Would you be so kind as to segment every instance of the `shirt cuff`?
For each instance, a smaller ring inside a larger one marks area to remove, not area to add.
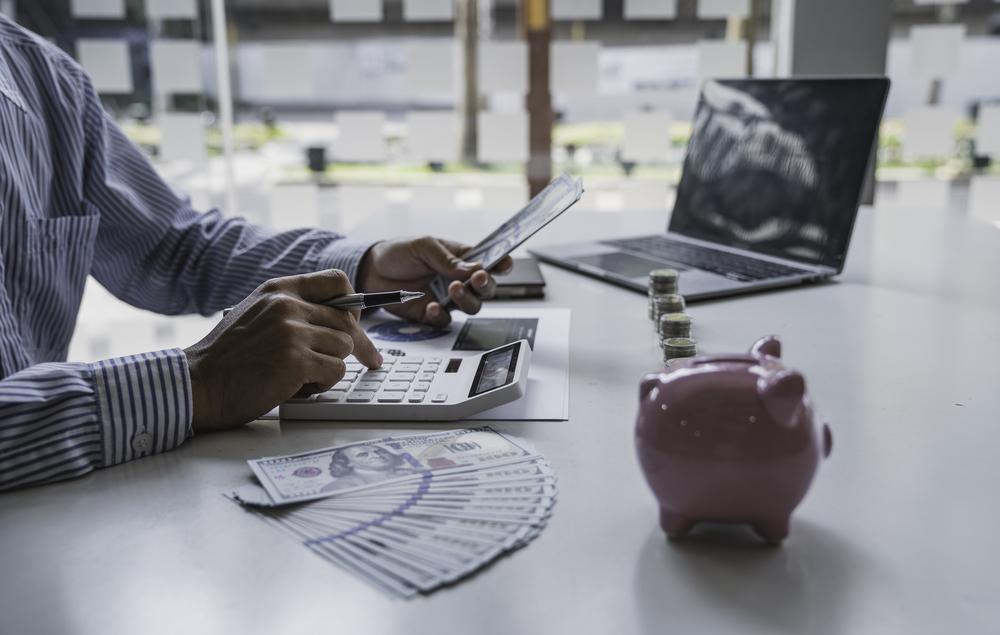
[[[181,349],[164,350],[104,360],[91,364],[98,395],[98,405],[104,436],[104,467],[176,448],[191,434],[192,410],[192,397],[189,371],[186,357]]]
[[[322,251],[318,258],[318,269],[338,269],[345,272],[355,290],[360,291],[357,276],[360,262],[369,249],[379,241],[365,241],[349,239],[341,239],[333,242]]]

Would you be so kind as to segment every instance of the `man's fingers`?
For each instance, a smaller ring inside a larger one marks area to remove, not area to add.
[[[459,310],[469,314],[475,314],[480,310],[482,302],[475,292],[459,281],[453,281],[448,288],[449,297]]]
[[[433,326],[440,327],[447,326],[451,321],[451,317],[448,311],[443,308],[438,302],[428,302],[424,310],[423,315],[420,321]]]
[[[375,346],[365,332],[358,321],[354,311],[347,313],[354,326],[350,332],[354,342],[354,356],[362,363],[370,369],[378,368],[382,366],[383,360],[381,355]]]
[[[513,259],[509,256],[505,256],[491,271],[492,274],[503,275],[508,274],[513,268],[514,264]]]
[[[477,271],[471,278],[468,285],[477,296],[483,299],[491,298],[495,295],[496,287],[496,282],[494,278],[485,271]]]
[[[348,276],[342,271],[335,268],[311,273],[276,279],[265,283],[265,290],[283,291],[296,294],[305,300],[316,303],[320,303],[335,297],[355,292]],[[268,285],[275,287],[274,289],[267,289]]]
[[[453,279],[465,280],[475,271],[481,268],[481,263],[467,262],[456,254],[456,250],[463,251],[468,250],[459,244],[441,240],[431,237],[424,237],[413,242],[416,256],[435,272]]]

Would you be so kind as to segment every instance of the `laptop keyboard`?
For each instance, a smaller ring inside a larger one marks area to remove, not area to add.
[[[695,245],[661,236],[647,236],[638,238],[602,241],[602,243],[630,251],[649,255],[691,268],[704,270],[741,281],[753,281],[802,274],[803,270],[749,257]]]

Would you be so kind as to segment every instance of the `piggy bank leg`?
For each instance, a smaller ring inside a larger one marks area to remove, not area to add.
[[[753,522],[751,525],[754,531],[767,542],[774,545],[780,544],[787,536],[789,532],[789,524],[790,520],[787,516],[782,518],[775,518]]]
[[[660,525],[664,532],[671,538],[678,538],[684,536],[693,528],[695,521],[675,512],[664,509],[660,509]]]

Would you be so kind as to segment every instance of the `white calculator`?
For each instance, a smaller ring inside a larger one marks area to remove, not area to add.
[[[355,361],[348,361],[345,377],[327,392],[287,401],[280,406],[279,418],[293,420],[398,421],[457,420],[517,400],[525,394],[531,351],[528,341],[523,339],[474,356],[448,357],[383,356],[383,366],[372,371]]]

